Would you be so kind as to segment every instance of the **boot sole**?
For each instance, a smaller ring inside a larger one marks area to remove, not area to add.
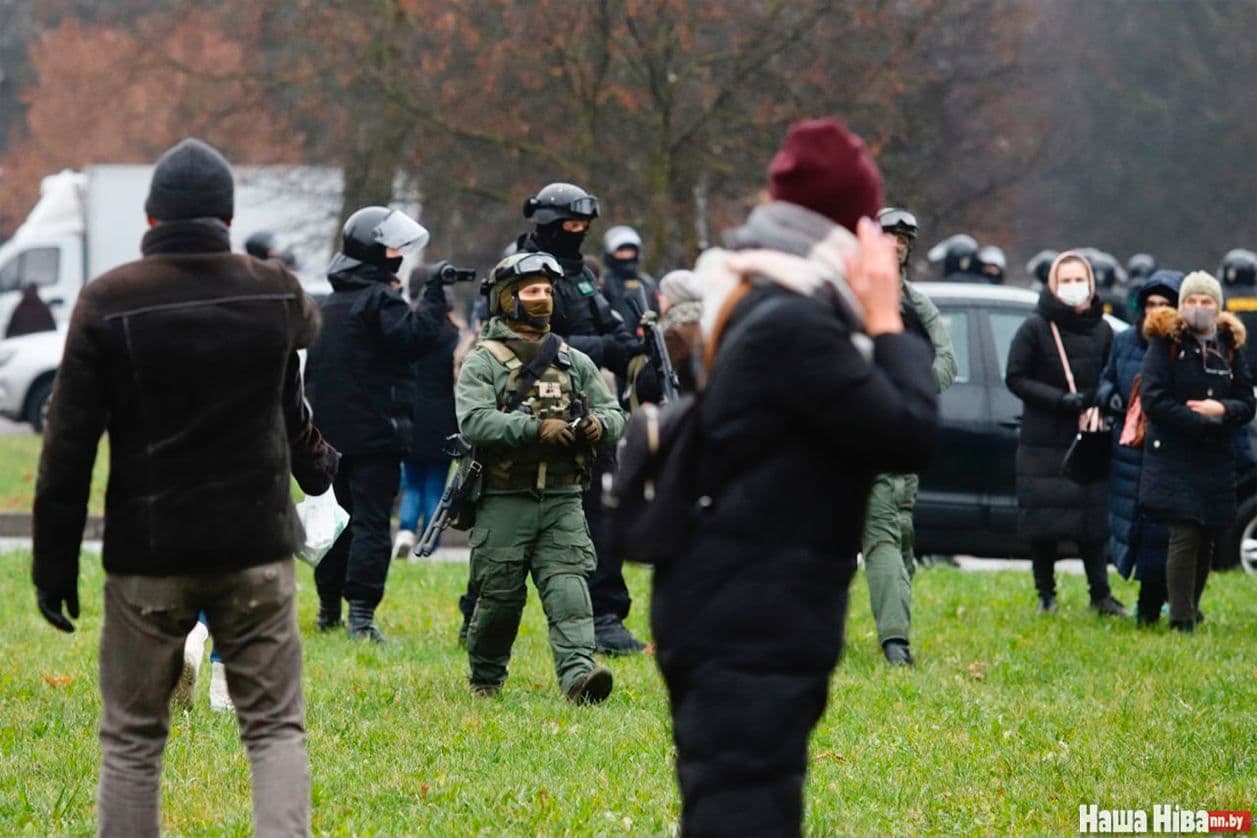
[[[578,704],[599,704],[606,700],[612,692],[613,686],[613,676],[610,670],[602,669],[592,673],[587,681],[573,695],[569,696],[570,700]]]

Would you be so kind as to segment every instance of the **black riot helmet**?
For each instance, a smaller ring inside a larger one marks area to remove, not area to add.
[[[977,257],[979,248],[977,242],[972,236],[965,234],[956,234],[938,243],[928,252],[927,257],[931,263],[942,262],[944,276],[960,273],[970,273],[978,275]]]
[[[401,211],[379,206],[372,206],[357,210],[346,221],[342,231],[341,251],[334,257],[328,271],[334,273],[365,264],[374,266],[394,275],[400,267],[402,257],[388,257],[388,249],[404,250],[424,247],[430,239],[428,231],[420,224]]]
[[[259,231],[250,235],[245,241],[244,246],[247,254],[260,259],[268,259],[277,254],[278,247],[275,235],[268,231]]]
[[[985,245],[979,251],[977,257],[980,271],[991,284],[1004,284],[1007,267],[1007,261],[1004,251],[996,245]]]
[[[1125,279],[1124,270],[1115,257],[1108,253],[1092,247],[1078,248],[1078,252],[1086,258],[1092,269],[1097,289],[1112,289]]]
[[[1126,270],[1129,281],[1133,284],[1148,278],[1157,270],[1157,264],[1155,258],[1148,253],[1136,253],[1129,258],[1126,266]]]
[[[1037,253],[1027,262],[1025,267],[1026,273],[1046,287],[1050,274],[1051,266],[1059,254],[1056,250],[1046,249]]]
[[[919,228],[917,220],[911,212],[905,209],[892,207],[885,207],[879,211],[877,218],[884,232],[894,235],[903,235],[912,241],[918,237]]]
[[[1218,269],[1218,277],[1226,287],[1252,287],[1257,286],[1257,253],[1244,249],[1233,249],[1225,255]]]
[[[578,220],[591,221],[599,216],[599,206],[598,199],[580,187],[569,183],[556,182],[546,186],[535,196],[528,198],[524,203],[523,216],[539,226],[562,220]]]

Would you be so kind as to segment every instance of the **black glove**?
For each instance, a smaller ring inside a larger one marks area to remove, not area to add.
[[[1074,413],[1081,413],[1086,405],[1086,399],[1084,394],[1076,392],[1065,393],[1060,399],[1059,404],[1063,410]]]
[[[603,337],[603,366],[618,374],[624,374],[630,360],[647,352],[645,344],[641,341],[635,339],[629,342],[625,342],[612,335],[608,335]]]
[[[75,631],[75,627],[62,612],[63,606],[68,613],[70,618],[77,620],[79,616],[79,607],[76,584],[65,592],[58,593],[38,588],[36,590],[37,605],[43,617],[57,629],[70,634]]]

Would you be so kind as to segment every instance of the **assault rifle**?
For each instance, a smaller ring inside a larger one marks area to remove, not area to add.
[[[658,315],[648,309],[642,316],[640,324],[646,339],[646,345],[649,361],[661,380],[662,396],[661,403],[665,404],[676,401],[679,397],[679,378],[672,364],[662,332],[658,324]]]
[[[445,453],[458,461],[448,480],[438,506],[428,522],[422,536],[413,550],[414,556],[427,557],[434,552],[441,532],[452,525],[455,529],[468,529],[474,521],[475,501],[473,494],[481,476],[483,466],[477,459],[474,447],[460,433],[447,437]]]

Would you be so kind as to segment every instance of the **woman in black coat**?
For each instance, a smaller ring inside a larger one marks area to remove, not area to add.
[[[1126,609],[1110,595],[1104,547],[1107,539],[1107,487],[1104,480],[1081,486],[1062,475],[1061,464],[1078,430],[1081,412],[1094,403],[1098,383],[1112,340],[1112,332],[1102,316],[1102,305],[1095,295],[1095,283],[1090,265],[1078,252],[1066,251],[1054,260],[1036,312],[1023,323],[1011,342],[1005,384],[1025,404],[1016,458],[1017,492],[1020,509],[1019,533],[1031,543],[1033,570],[1041,614],[1056,611],[1054,565],[1061,541],[1078,545],[1087,574],[1092,608],[1105,615],[1126,616]],[[1052,329],[1056,328],[1076,386],[1071,389]]]
[[[1171,526],[1166,569],[1171,628],[1191,632],[1200,618],[1199,606],[1219,532],[1233,522],[1236,514],[1234,431],[1253,419],[1255,411],[1252,374],[1242,351],[1247,331],[1236,317],[1222,311],[1221,285],[1206,272],[1196,272],[1183,279],[1177,309],[1162,309],[1148,315],[1143,329],[1150,343],[1142,365],[1141,403],[1148,417],[1139,498],[1141,511]]]

